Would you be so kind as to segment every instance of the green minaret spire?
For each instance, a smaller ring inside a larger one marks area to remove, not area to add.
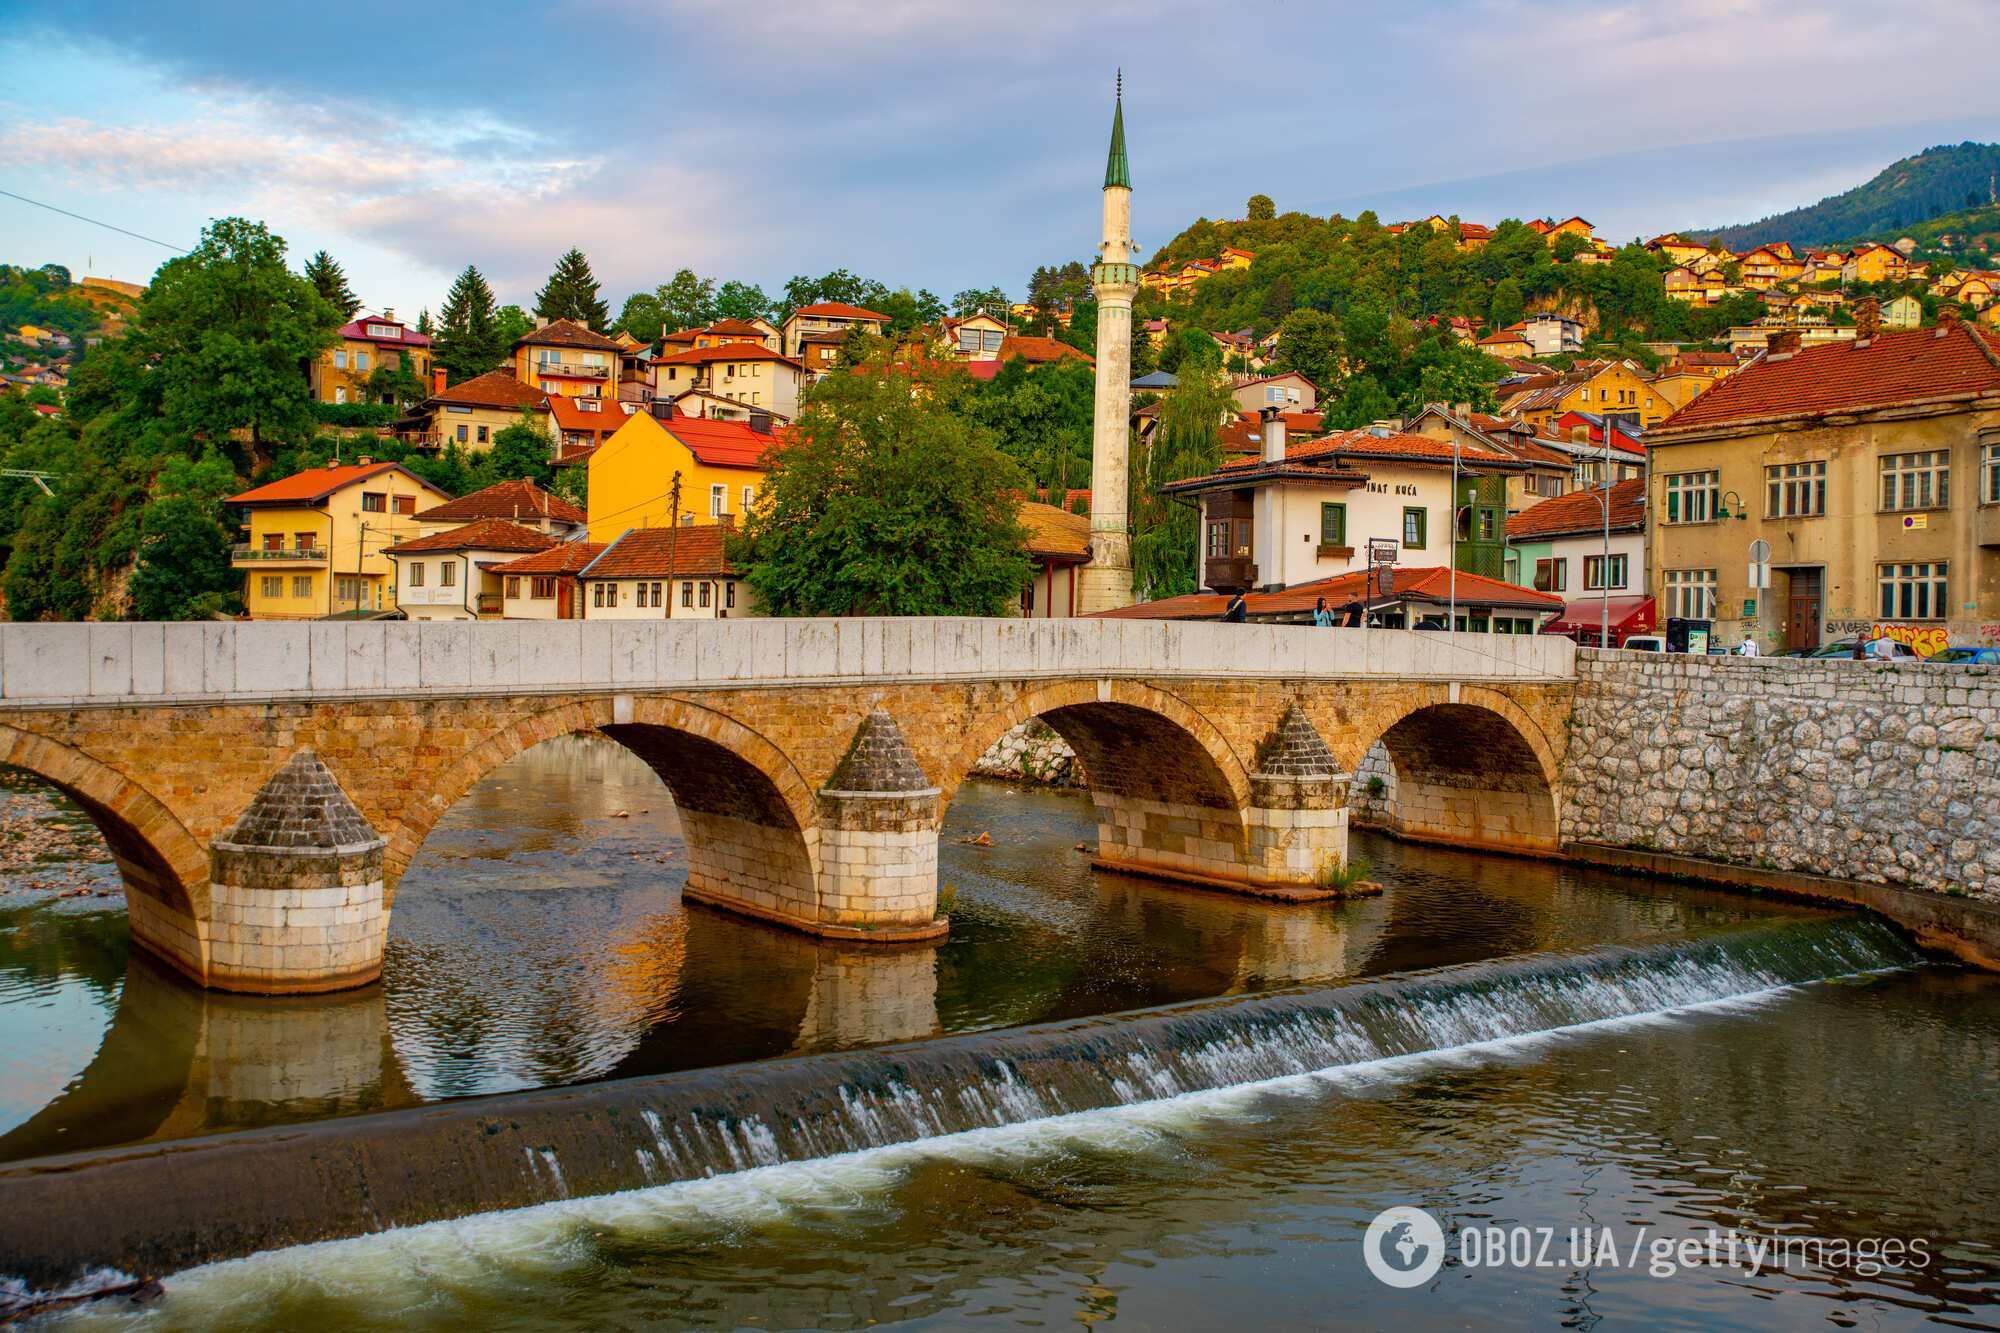
[[[1117,77],[1113,123],[1104,188],[1121,187],[1130,191],[1132,187],[1122,119],[1122,68]]]

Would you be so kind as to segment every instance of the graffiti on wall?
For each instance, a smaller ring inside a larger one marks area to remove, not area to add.
[[[1838,620],[1828,622],[1826,630],[1833,635],[1859,635],[1871,640],[1885,637],[1910,648],[1917,656],[1928,658],[1948,645],[1949,636],[1945,627],[1937,625],[1918,625],[1862,620]],[[2000,644],[2000,623],[1980,626],[1981,642]]]

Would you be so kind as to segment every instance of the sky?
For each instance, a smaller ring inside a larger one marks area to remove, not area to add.
[[[138,232],[140,240],[0,196],[0,259],[141,281],[215,216],[260,217],[287,240],[295,263],[325,247],[370,309],[436,309],[453,274],[473,262],[505,301],[528,305],[560,252],[582,248],[613,307],[682,267],[779,290],[788,277],[838,269],[942,294],[996,285],[1019,297],[1036,265],[1092,257],[1116,68],[1123,67],[1135,237],[1146,254],[1197,217],[1240,217],[1250,193],[1271,194],[1280,210],[1498,219],[1582,214],[1613,240],[1754,219],[1860,183],[1897,158],[1937,143],[2000,139],[2000,90],[1980,53],[2000,49],[2000,3],[1935,0],[1919,14],[1877,1],[1678,0],[1668,5],[1545,0],[1312,4],[1289,0],[973,4],[958,0],[616,0],[308,6],[253,0],[0,0],[0,189]]]

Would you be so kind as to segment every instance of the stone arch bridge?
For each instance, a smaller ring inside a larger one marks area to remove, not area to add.
[[[252,992],[333,991],[377,976],[397,881],[440,815],[480,779],[523,749],[559,735],[596,731],[631,748],[662,776],[681,812],[689,847],[688,897],[750,917],[840,940],[892,942],[937,938],[937,832],[956,788],[991,743],[1025,719],[1044,719],[1077,751],[1097,812],[1100,863],[1120,870],[1296,902],[1326,897],[1346,855],[1349,776],[1378,741],[1395,763],[1395,825],[1406,835],[1524,853],[1557,851],[1575,649],[1566,639],[1246,625],[934,618],[533,623],[115,624],[0,626],[0,760],[39,775],[74,797],[100,827],[124,875],[133,939],[201,985]]]

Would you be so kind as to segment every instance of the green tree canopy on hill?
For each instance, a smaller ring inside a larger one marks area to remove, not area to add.
[[[537,317],[551,321],[565,319],[580,323],[597,332],[606,332],[609,316],[607,304],[599,295],[599,285],[584,254],[574,247],[559,257],[549,279],[538,292],[534,311]]]
[[[433,361],[446,371],[447,383],[456,384],[496,368],[505,357],[509,345],[496,327],[494,295],[476,266],[468,265],[455,279],[440,310],[433,342]]]
[[[1211,362],[1184,363],[1177,385],[1161,399],[1158,427],[1132,470],[1128,512],[1134,517],[1132,554],[1135,592],[1141,602],[1197,591],[1193,557],[1199,549],[1199,516],[1186,502],[1161,495],[1159,488],[1167,483],[1213,472],[1221,465],[1220,425],[1237,414],[1238,406],[1224,377]]]

